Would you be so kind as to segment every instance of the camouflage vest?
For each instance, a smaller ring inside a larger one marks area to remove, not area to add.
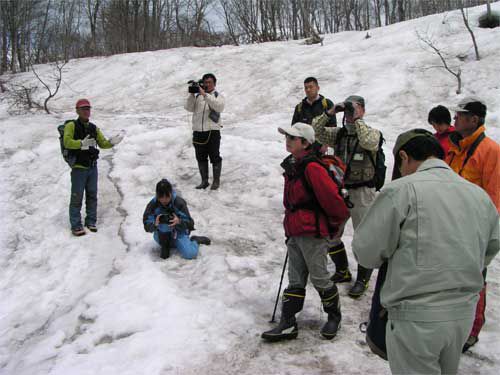
[[[375,168],[369,156],[370,151],[365,150],[359,145],[359,141],[356,134],[349,134],[345,128],[342,128],[337,135],[335,149],[335,155],[340,157],[341,160],[346,164],[347,168],[344,180],[345,186],[347,188],[354,188],[363,186],[374,187]],[[372,157],[375,158],[375,153],[372,153]]]

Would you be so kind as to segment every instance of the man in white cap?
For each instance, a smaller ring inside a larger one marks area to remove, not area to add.
[[[340,327],[341,316],[339,295],[336,285],[331,281],[327,266],[328,237],[336,235],[340,227],[348,218],[349,212],[336,184],[330,177],[325,167],[319,163],[312,146],[315,140],[314,130],[309,124],[297,123],[291,127],[277,129],[286,136],[286,150],[291,153],[282,163],[285,179],[283,200],[285,208],[284,227],[286,236],[289,286],[283,292],[281,320],[277,327],[262,334],[262,338],[268,341],[277,341],[297,338],[298,328],[295,316],[303,307],[308,276],[319,294],[322,301],[324,311],[328,314],[328,320],[321,329],[320,334],[327,339],[333,339]]]

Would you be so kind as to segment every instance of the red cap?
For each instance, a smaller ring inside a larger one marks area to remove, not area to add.
[[[76,103],[76,107],[77,109],[81,107],[91,107],[89,100],[85,99],[79,99]]]

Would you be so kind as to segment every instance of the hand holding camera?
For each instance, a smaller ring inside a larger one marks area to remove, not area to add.
[[[197,81],[193,80],[188,81],[188,92],[192,94],[196,94],[200,93],[200,94],[204,95],[205,91],[204,92],[204,87],[203,80],[201,79]],[[201,91],[202,89],[203,93],[201,93]]]
[[[158,215],[156,219],[157,227],[160,223],[162,224],[166,224],[170,226],[170,227],[174,227],[179,224],[180,224],[180,220],[178,216],[173,212],[169,212],[167,213]]]

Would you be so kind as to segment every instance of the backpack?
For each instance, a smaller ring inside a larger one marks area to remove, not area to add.
[[[64,146],[64,131],[66,124],[70,122],[74,122],[74,120],[66,120],[65,122],[57,127],[57,129],[59,133],[59,137],[60,147],[61,153],[66,163],[72,168],[74,165],[76,161],[76,155],[71,151],[73,150],[66,149]]]
[[[383,144],[385,141],[385,139],[380,131],[380,137],[378,149],[376,155],[376,160],[373,160],[372,154],[368,153],[371,161],[375,168],[375,172],[373,181],[376,191],[379,191],[383,186],[385,182],[386,172],[387,168],[385,164],[385,155],[383,149]]]
[[[371,162],[374,167],[374,175],[373,180],[366,183],[361,183],[349,187],[359,187],[363,186],[374,187],[378,191],[382,188],[385,182],[386,172],[387,168],[385,164],[385,154],[383,150],[383,143],[385,143],[385,139],[383,136],[382,132],[380,132],[380,138],[378,148],[374,159],[372,153],[368,151],[366,152]],[[346,174],[349,175],[351,162],[355,154],[353,153],[350,160],[347,163],[347,169]],[[339,143],[342,136],[345,132],[339,132],[340,136],[337,139],[337,143]],[[354,149],[358,146],[359,140],[357,140],[355,144]]]
[[[372,298],[372,302],[369,314],[369,321],[361,324],[366,324],[366,340],[367,344],[373,353],[387,361],[386,335],[386,328],[388,320],[388,314],[386,309],[381,305],[380,296],[381,289],[386,278],[388,264],[386,261],[380,268],[378,274],[374,291]]]
[[[353,206],[352,202],[350,202],[347,190],[344,187],[344,179],[346,170],[346,166],[338,156],[330,155],[324,155],[316,154],[305,161],[301,170],[300,177],[305,188],[312,198],[312,206],[315,212],[317,236],[319,236],[320,231],[319,224],[319,216],[318,214],[322,209],[318,202],[310,185],[305,177],[305,170],[308,164],[315,162],[324,167],[327,171],[330,178],[331,178],[338,188],[339,194],[344,200],[344,202],[348,208],[352,208]],[[336,228],[329,228],[330,234],[335,236],[336,232]]]

